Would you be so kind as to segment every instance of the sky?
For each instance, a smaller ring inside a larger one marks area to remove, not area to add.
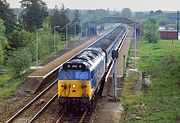
[[[109,8],[111,10],[118,10],[116,11],[122,10],[122,9],[127,7],[134,11],[144,11],[157,10],[159,9],[165,11],[178,11],[176,10],[180,9],[180,0],[42,0],[47,3],[48,8],[54,8],[56,4],[57,5],[60,7],[62,3],[64,4],[66,8],[79,9],[101,9],[99,8],[105,9]],[[20,7],[19,1],[22,1],[20,0],[7,0],[7,1],[10,5],[11,8],[16,8]]]

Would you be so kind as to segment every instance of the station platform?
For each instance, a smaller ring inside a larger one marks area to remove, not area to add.
[[[58,57],[52,61],[31,73],[27,78],[22,86],[20,90],[21,92],[23,91],[25,92],[36,93],[36,92],[42,84],[42,83],[45,84],[51,81],[53,81],[57,79],[57,72],[61,65],[76,55],[84,49],[88,47],[89,46],[94,43],[108,33],[111,30],[105,31],[101,32],[101,33],[94,37],[91,37],[83,41],[83,43],[79,45],[74,48],[71,48],[65,49],[66,51]]]
[[[130,35],[130,31],[129,31],[125,40],[119,52],[119,56],[117,60],[116,70],[117,74],[117,87],[120,87],[120,85],[124,76],[124,73],[126,66],[128,55],[128,54],[130,47],[131,39],[129,35]],[[112,83],[112,71],[111,71],[109,76],[104,86],[105,88],[103,89],[102,96],[113,95],[114,90],[112,86],[113,86]]]
[[[122,117],[122,115],[124,111],[123,107],[120,101],[119,102],[121,90],[122,88],[122,84],[124,73],[124,71],[126,67],[126,65],[128,54],[130,47],[131,39],[129,35],[130,32],[128,32],[128,34],[123,45],[122,46],[121,50],[119,52],[119,56],[117,62],[117,69],[116,67],[117,73],[117,101],[114,101],[114,96],[113,98],[114,90],[114,86],[112,80],[112,70],[110,74],[110,75],[105,83],[104,87],[105,87],[102,94],[103,98],[100,103],[100,104],[97,109],[92,119],[92,123],[119,123]]]

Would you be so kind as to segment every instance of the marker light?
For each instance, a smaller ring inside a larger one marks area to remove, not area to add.
[[[73,88],[77,87],[73,84],[72,87]]]

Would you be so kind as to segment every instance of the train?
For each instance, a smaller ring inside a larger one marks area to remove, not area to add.
[[[68,109],[69,106],[74,106],[78,109],[83,109],[90,105],[93,100],[95,94],[99,91],[101,83],[101,80],[107,69],[112,59],[111,52],[112,54],[112,50],[117,50],[119,45],[120,45],[124,38],[127,34],[128,29],[128,25],[124,24],[121,24],[105,36],[89,47],[65,63],[61,66],[58,72],[58,99],[59,103],[64,109]]]

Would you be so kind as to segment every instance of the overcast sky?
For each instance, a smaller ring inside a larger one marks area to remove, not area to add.
[[[179,8],[180,10],[180,0],[42,0],[47,3],[49,9],[50,8],[54,8],[55,4],[56,5],[60,6],[63,2],[66,8],[81,9],[97,9],[101,8],[106,9],[108,8],[112,10],[117,9],[115,10],[120,10],[123,8],[127,7],[134,11],[143,11],[156,10],[160,9],[164,11],[164,10],[169,11],[177,11]],[[19,1],[22,1],[20,0],[7,0],[11,7],[14,8],[20,7]]]

